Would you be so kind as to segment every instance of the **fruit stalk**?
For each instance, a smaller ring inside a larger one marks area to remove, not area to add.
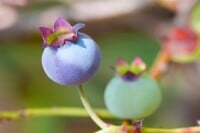
[[[90,117],[96,124],[97,125],[102,129],[105,129],[108,125],[109,124],[105,123],[100,117],[99,118],[92,108],[89,103],[86,97],[85,97],[82,85],[79,85],[78,89],[81,101],[85,109],[88,113]]]

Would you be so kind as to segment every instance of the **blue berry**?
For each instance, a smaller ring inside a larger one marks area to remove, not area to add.
[[[71,26],[66,21],[61,18],[57,18],[59,19],[55,22],[54,29],[56,29],[55,24],[59,30],[55,31],[52,30],[50,33],[43,27],[42,26],[41,31],[43,36],[44,44],[44,50],[42,54],[42,65],[45,72],[50,79],[59,84],[64,85],[78,85],[83,83],[89,80],[96,72],[100,64],[101,58],[100,52],[99,48],[96,43],[92,38],[87,35],[83,33],[79,33],[76,27],[81,27],[79,26],[67,28],[66,26]]]

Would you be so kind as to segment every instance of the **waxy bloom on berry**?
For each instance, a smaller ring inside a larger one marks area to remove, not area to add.
[[[195,60],[199,58],[200,58],[200,45],[199,41],[198,36],[195,31],[188,27],[184,27],[185,26],[181,27],[174,27],[169,34],[168,34],[163,42],[163,46],[164,50],[165,50],[169,53],[171,60],[182,63],[186,62],[190,62]]]
[[[110,111],[115,115],[120,118],[125,119],[139,120],[144,118],[150,115],[157,109],[160,104],[161,100],[161,95],[160,88],[157,82],[149,76],[143,73],[146,69],[146,65],[145,64],[140,58],[137,58],[132,61],[131,65],[130,65],[123,60],[121,59],[118,60],[117,65],[114,69],[116,73],[117,73],[107,85],[105,91],[104,98],[105,96],[105,102],[108,109]]]
[[[62,18],[62,17],[58,17],[54,24],[53,28],[40,27],[41,34],[42,34],[44,50],[42,56],[42,65],[45,72],[49,78],[53,80],[53,81],[62,85],[78,85],[83,83],[89,80],[96,72],[100,64],[101,57],[99,48],[94,40],[86,34],[78,32],[80,28],[84,27],[84,24],[76,24],[74,27]]]

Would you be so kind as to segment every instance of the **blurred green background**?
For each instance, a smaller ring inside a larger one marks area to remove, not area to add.
[[[30,108],[49,107],[49,108],[66,106],[67,107],[82,107],[76,88],[72,86],[61,86],[51,81],[44,73],[41,66],[42,42],[38,27],[42,25],[52,25],[55,20],[58,16],[62,16],[68,20],[73,24],[80,22],[86,23],[86,27],[82,31],[93,37],[99,45],[102,53],[102,62],[99,70],[92,80],[90,80],[85,86],[86,95],[94,108],[105,108],[103,95],[105,86],[114,74],[110,67],[115,65],[118,58],[121,57],[130,62],[134,57],[141,56],[150,68],[160,48],[159,44],[155,36],[155,27],[158,22],[168,20],[172,17],[170,12],[155,5],[150,5],[144,0],[141,1],[142,6],[138,4],[140,2],[132,0],[132,7],[125,7],[130,4],[121,5],[124,9],[128,9],[125,13],[121,10],[117,10],[119,5],[113,3],[113,7],[104,1],[101,3],[93,1],[83,1],[40,0],[33,1],[31,0],[4,0],[0,2],[0,17],[1,21],[0,28],[0,111],[11,111],[26,108]],[[9,133],[89,133],[98,130],[98,127],[92,122],[90,118],[54,117],[38,117],[36,118],[27,118],[19,120],[10,121],[1,125],[0,132]],[[157,118],[162,119],[162,115],[155,115],[146,119],[144,124],[148,126],[166,127],[170,126],[174,126],[171,121],[168,121],[169,125],[161,125],[160,121],[156,122]],[[112,122],[121,123],[117,120],[112,120]],[[101,11],[106,13],[100,15]],[[93,4],[93,9],[89,6]],[[166,110],[166,108],[159,110]]]

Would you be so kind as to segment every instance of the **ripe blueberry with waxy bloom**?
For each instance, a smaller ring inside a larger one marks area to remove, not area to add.
[[[59,84],[64,85],[79,85],[89,80],[95,73],[100,65],[101,57],[99,48],[94,40],[86,34],[78,32],[78,30],[85,26],[82,24],[77,24],[73,26],[66,21],[61,17],[58,17],[54,24],[53,28],[40,27],[40,31],[42,35],[43,41],[44,50],[42,54],[42,66],[45,72],[50,79]]]

